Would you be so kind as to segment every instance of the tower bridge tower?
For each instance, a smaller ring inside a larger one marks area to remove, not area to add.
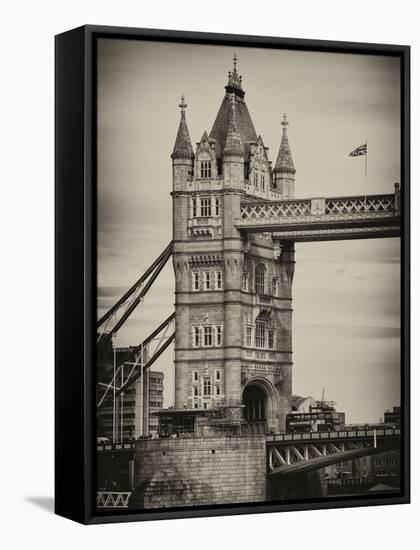
[[[290,408],[292,369],[292,285],[294,266],[294,245],[285,243],[278,249],[269,234],[256,234],[244,238],[235,226],[235,219],[240,218],[241,204],[261,200],[276,200],[294,197],[294,167],[287,135],[287,119],[283,118],[283,134],[276,164],[273,170],[262,137],[257,134],[247,107],[235,55],[233,70],[229,73],[224,97],[210,133],[204,132],[194,151],[187,126],[185,98],[180,99],[181,118],[172,155],[173,175],[173,263],[176,283],[175,392],[175,408],[195,409],[231,408],[244,425],[260,431],[284,429],[285,417]]]

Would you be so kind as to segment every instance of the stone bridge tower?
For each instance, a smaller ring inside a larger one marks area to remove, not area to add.
[[[183,96],[180,104],[181,119],[172,155],[173,173],[173,263],[176,282],[175,407],[187,409],[210,409],[228,407],[235,418],[241,418],[242,429],[247,433],[284,430],[285,416],[290,409],[292,369],[292,285],[294,266],[294,250],[292,244],[276,245],[269,234],[255,234],[251,237],[242,236],[235,226],[235,220],[241,217],[241,204],[263,200],[293,199],[295,170],[287,136],[287,120],[283,119],[283,134],[276,164],[273,170],[263,139],[256,132],[244,98],[245,94],[235,55],[233,70],[229,74],[224,97],[210,133],[204,132],[194,151],[191,143],[185,113],[187,106]]]

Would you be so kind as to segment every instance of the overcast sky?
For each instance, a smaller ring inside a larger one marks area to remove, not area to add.
[[[99,41],[98,56],[98,298],[101,315],[132,284],[171,240],[171,154],[179,122],[179,99],[184,93],[188,104],[187,119],[193,146],[207,129],[209,133],[222,100],[234,52],[238,55],[238,71],[242,74],[246,101],[257,132],[269,148],[269,157],[275,162],[282,134],[281,119],[285,111],[290,121],[288,132],[296,170],[296,197],[355,195],[364,193],[364,158],[349,158],[348,153],[368,139],[367,193],[393,193],[393,183],[400,180],[399,60],[388,57],[160,43],[108,39]],[[386,409],[399,404],[400,379],[399,238],[296,244],[296,266],[293,290],[294,303],[293,336],[293,393],[320,398],[324,387],[327,399],[335,399],[349,422],[377,421]],[[173,310],[175,288],[170,261],[147,297],[144,305],[117,335],[119,345],[137,344]],[[165,353],[157,367],[165,372],[165,406],[173,403],[173,350]]]

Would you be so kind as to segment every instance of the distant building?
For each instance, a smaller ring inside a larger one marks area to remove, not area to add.
[[[371,484],[384,482],[389,485],[398,485],[400,478],[400,455],[399,451],[395,450],[381,453],[371,456],[362,457],[351,460],[345,460],[324,468],[327,478],[353,479],[368,478],[371,480]]]
[[[392,482],[395,479],[399,479],[400,475],[400,452],[396,450],[384,453],[380,453],[372,458],[372,474],[377,482],[384,480],[388,483]]]
[[[401,422],[401,407],[397,406],[394,406],[392,410],[392,411],[387,410],[384,414],[384,423],[387,424],[393,424],[397,427],[399,427]]]
[[[343,460],[324,469],[328,477],[351,478],[370,477],[372,474],[372,456],[368,456],[350,460]]]
[[[335,417],[337,422],[337,426],[341,428],[344,428],[345,426],[345,412],[336,412],[336,416]]]
[[[158,433],[159,425],[159,421],[157,413],[163,408],[163,384],[164,376],[163,372],[154,371],[150,371],[148,378],[149,385],[148,406],[149,407],[147,416],[148,418],[148,435],[153,435]]]
[[[158,417],[156,413],[163,407],[163,384],[164,376],[163,372],[147,370],[122,394],[116,398],[115,415],[114,414],[112,397],[102,409],[98,412],[97,421],[97,435],[118,441],[158,434]],[[111,342],[98,360],[98,379],[107,383],[112,382],[114,358],[117,362],[133,349],[132,347],[121,347],[113,349]],[[121,386],[122,382],[126,380],[135,363],[140,364],[140,353],[132,361],[124,364],[119,372],[117,386]],[[143,364],[148,360],[144,358]],[[109,394],[112,396],[112,389]]]
[[[362,457],[351,460],[345,460],[332,465],[325,468],[325,473],[328,478],[351,478],[355,479],[362,478],[370,478],[373,483],[384,483],[394,486],[399,485],[400,475],[400,452],[397,450],[392,450],[370,456]],[[387,410],[384,414],[384,424],[394,424],[396,428],[400,426],[401,412],[401,407],[393,407],[392,411]],[[381,424],[364,424],[361,428],[368,426],[372,429],[381,429]]]
[[[399,484],[400,476],[400,450],[395,450],[379,454],[372,457],[372,474],[376,482],[384,482],[393,485]],[[401,424],[401,406],[394,406],[392,411],[388,410],[384,412],[384,424],[392,424],[397,428],[399,428]]]
[[[305,413],[310,412],[310,407],[314,402],[315,400],[311,396],[303,397],[296,395],[292,395],[291,400],[291,408],[292,412],[301,412]]]

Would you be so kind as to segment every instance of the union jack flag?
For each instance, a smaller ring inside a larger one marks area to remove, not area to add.
[[[367,142],[354,149],[354,150],[348,155],[354,157],[363,156],[367,156]]]

